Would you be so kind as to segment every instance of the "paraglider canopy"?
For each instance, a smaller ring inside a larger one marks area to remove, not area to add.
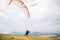
[[[23,10],[26,14],[29,19],[30,17],[30,13],[27,6],[26,6],[22,0],[16,0],[17,3],[18,3],[18,4]],[[9,6],[12,2],[16,1],[14,0],[10,0],[9,2]]]

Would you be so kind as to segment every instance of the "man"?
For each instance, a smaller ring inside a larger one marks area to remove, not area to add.
[[[27,30],[26,31],[25,35],[28,36],[30,32],[31,31]]]

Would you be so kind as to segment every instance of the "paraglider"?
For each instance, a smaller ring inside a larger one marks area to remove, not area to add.
[[[30,17],[30,13],[28,8],[22,0],[10,0],[9,3],[9,5],[16,1],[20,7],[21,7],[27,16],[28,18],[27,25],[29,26]],[[31,31],[27,30],[26,31],[25,35],[28,36],[30,32]],[[32,4],[29,6],[34,6],[38,3],[29,2]],[[30,1],[31,1],[32,0],[30,0]]]
[[[9,5],[13,3],[11,2],[15,2],[16,1],[18,4],[23,10],[26,14],[29,20],[30,16],[30,13],[27,7],[22,0],[11,0],[9,1]],[[28,36],[30,32],[31,31],[27,30],[26,31],[25,35]],[[29,22],[28,23],[29,25]]]
[[[29,17],[30,19],[30,13],[27,7],[22,0],[10,0],[9,3],[9,5],[13,2],[15,1],[19,3],[18,4],[23,10],[25,12],[28,18]]]

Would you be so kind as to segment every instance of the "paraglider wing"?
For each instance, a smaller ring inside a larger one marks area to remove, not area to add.
[[[27,7],[21,0],[17,0],[18,4],[23,10],[30,19],[30,13]],[[10,0],[9,4],[11,4],[13,1],[14,0]]]
[[[14,1],[12,0],[10,0],[9,3],[9,5]]]
[[[18,3],[23,10],[30,19],[30,14],[28,9],[26,5],[20,0],[18,2]]]

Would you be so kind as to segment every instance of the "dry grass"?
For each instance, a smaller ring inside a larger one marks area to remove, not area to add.
[[[35,36],[27,36],[21,35],[17,35],[5,34],[0,34],[0,40],[60,40],[60,37],[52,38],[47,37]]]

